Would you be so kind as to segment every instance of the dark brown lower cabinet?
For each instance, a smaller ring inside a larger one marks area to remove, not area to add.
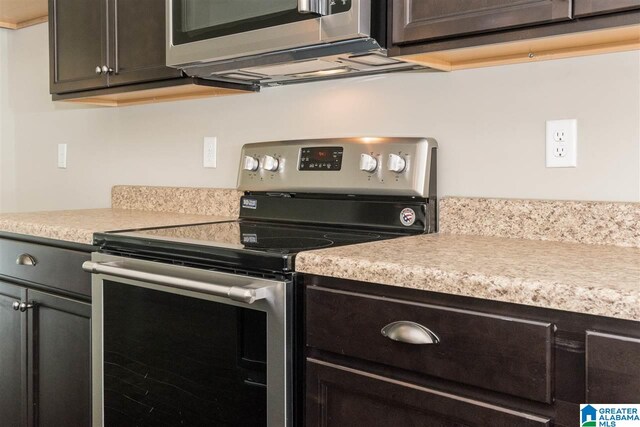
[[[25,295],[23,288],[0,282],[0,424],[7,427],[19,427],[26,421],[26,375],[22,375],[26,372],[26,354],[22,330],[26,328],[26,319],[13,309],[13,304],[22,300]]]
[[[91,304],[6,283],[0,281],[0,424],[4,427],[39,426],[60,426],[87,427],[91,425],[91,361],[90,324]],[[23,310],[13,308],[16,303],[29,304],[29,308]]]
[[[607,403],[616,404],[635,403],[640,400],[640,339],[588,331],[586,341],[587,389],[587,403]]]
[[[508,409],[422,387],[334,364],[308,359],[307,364],[307,426],[337,427],[350,426],[385,427],[398,426],[409,427],[413,426],[446,427],[482,427],[486,426],[501,427],[545,427],[551,425],[551,421],[547,418]]]
[[[307,345],[363,360],[390,365],[416,373],[423,374],[542,402],[551,402],[552,385],[551,374],[553,338],[553,325],[548,322],[535,322],[512,317],[490,315],[476,311],[455,309],[416,302],[378,298],[374,296],[319,287],[307,288]],[[381,328],[406,319],[414,323],[399,327],[413,328],[420,324],[438,337],[438,344],[410,345],[387,338],[381,334]]]
[[[35,306],[29,311],[29,320],[32,325],[32,336],[29,341],[29,359],[32,373],[29,397],[32,403],[34,424],[38,426],[91,426],[91,308],[90,304],[41,292],[28,290],[28,301]]]
[[[302,275],[305,289],[306,381],[306,427],[359,426],[376,427],[399,426],[457,427],[462,426],[543,426],[566,427],[580,425],[579,405],[585,403],[634,403],[640,396],[640,322],[513,304],[313,275]]]

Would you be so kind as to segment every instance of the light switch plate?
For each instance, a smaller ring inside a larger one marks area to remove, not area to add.
[[[62,169],[66,169],[67,167],[67,144],[58,144],[57,163],[57,167]]]
[[[569,119],[567,120],[554,120],[546,122],[546,167],[552,168],[577,167],[577,119]]]
[[[208,168],[217,168],[217,137],[205,137],[203,145],[203,167]]]

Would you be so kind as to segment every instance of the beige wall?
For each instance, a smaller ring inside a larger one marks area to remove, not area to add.
[[[12,146],[13,148],[13,119],[8,101],[8,70],[9,66],[8,61],[8,52],[9,30],[4,29],[0,29],[0,213],[5,209],[5,205],[10,204],[10,200],[13,200],[13,190],[15,186],[12,179],[13,173]]]
[[[632,52],[447,73],[403,74],[291,86],[265,90],[260,94],[111,109],[76,106],[51,102],[48,93],[47,25],[40,25],[15,32],[0,34],[0,114],[10,122],[2,121],[0,186],[0,210],[11,211],[97,207],[109,206],[109,190],[115,183],[212,187],[234,187],[240,147],[244,143],[264,140],[361,135],[410,135],[435,137],[439,142],[439,195],[631,201],[640,201],[640,52]],[[579,122],[578,169],[546,169],[544,162],[545,119],[577,118]],[[219,137],[218,169],[202,169],[202,139],[205,135]],[[69,144],[68,170],[56,169],[56,144]],[[8,38],[8,52],[4,51],[3,39]]]

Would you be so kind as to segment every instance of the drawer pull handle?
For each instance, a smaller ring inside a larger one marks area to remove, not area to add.
[[[18,256],[17,261],[16,259],[16,264],[26,266],[36,266],[37,262],[35,258],[31,255],[25,253]]]
[[[397,321],[389,324],[382,328],[381,333],[384,336],[392,340],[405,343],[414,344],[436,344],[440,342],[439,337],[433,332],[424,326],[414,322],[408,321]]]

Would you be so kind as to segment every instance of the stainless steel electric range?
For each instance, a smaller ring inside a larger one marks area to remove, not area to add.
[[[242,192],[239,220],[196,225],[96,234],[93,242],[100,248],[83,267],[93,273],[93,426],[301,426],[302,362],[302,286],[296,286],[295,259],[297,252],[437,231],[436,194],[436,141],[428,138],[352,138],[255,143],[243,146],[238,184]]]

